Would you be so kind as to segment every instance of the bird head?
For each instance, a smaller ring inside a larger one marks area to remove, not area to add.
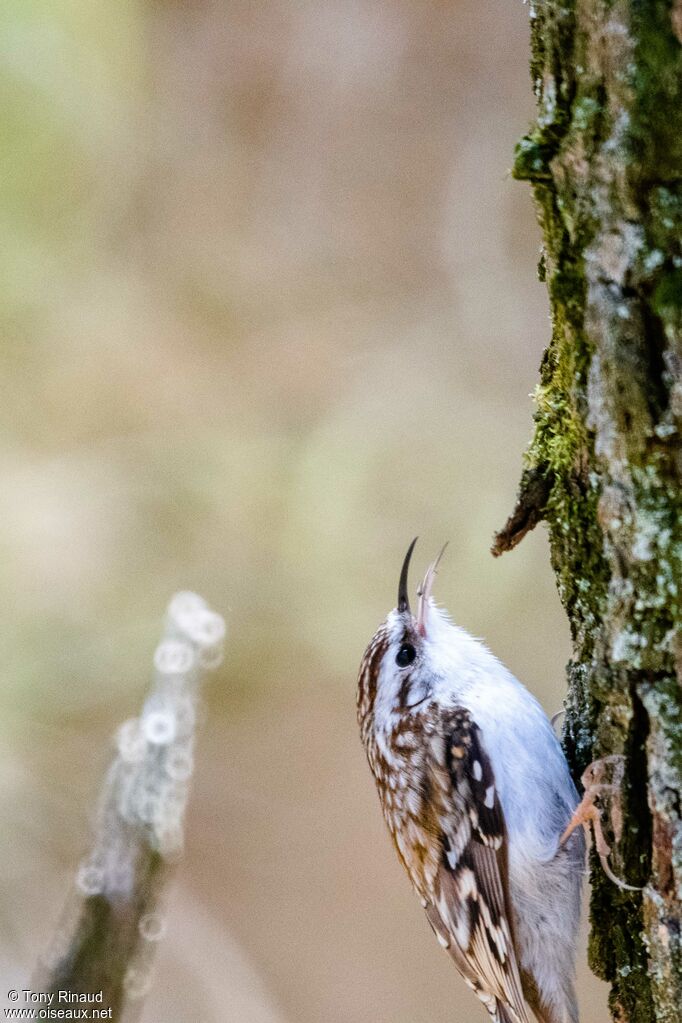
[[[446,545],[428,568],[417,592],[418,601],[415,615],[410,605],[408,585],[409,565],[416,542],[416,537],[409,546],[400,572],[397,604],[378,629],[366,650],[361,666],[358,685],[358,715],[361,721],[369,715],[388,721],[392,716],[412,711],[429,699],[442,669],[440,663],[444,632],[453,628],[446,615],[436,607],[431,596],[436,573]]]

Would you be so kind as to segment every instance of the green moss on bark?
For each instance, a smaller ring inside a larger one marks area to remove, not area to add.
[[[612,984],[611,1007],[614,1019],[631,1023],[678,1021],[682,996],[682,752],[682,660],[680,588],[682,584],[682,448],[682,4],[677,0],[545,0],[531,4],[531,73],[538,106],[537,121],[515,149],[514,176],[531,182],[544,239],[542,274],[548,285],[553,327],[536,394],[535,432],[526,457],[526,475],[542,473],[547,483],[545,513],[559,591],[571,625],[574,649],[570,666],[565,744],[577,778],[589,761],[612,753],[626,758],[623,838],[613,846],[614,867],[631,883],[646,886],[643,894],[620,891],[593,862],[590,955],[593,970]]]

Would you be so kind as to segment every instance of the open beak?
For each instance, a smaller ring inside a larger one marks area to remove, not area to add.
[[[397,609],[399,613],[410,612],[410,608],[408,592],[408,576],[410,560],[416,543],[418,538],[415,536],[408,549],[401,570],[399,583]]]
[[[418,590],[418,599],[417,628],[420,635],[425,637],[426,633],[426,617],[428,612],[429,602],[436,576],[438,567],[448,543],[446,542],[434,562],[430,565]]]

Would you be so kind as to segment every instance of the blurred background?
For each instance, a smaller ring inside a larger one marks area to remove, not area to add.
[[[54,926],[89,838],[90,816],[116,724],[140,710],[166,601],[179,588],[195,588],[229,619],[227,658],[209,686],[182,862],[145,1023],[461,1023],[488,1018],[436,944],[387,839],[355,722],[355,678],[364,647],[395,599],[398,572],[409,539],[419,533],[414,577],[449,538],[436,593],[460,624],[485,640],[553,713],[561,706],[569,643],[541,529],[499,562],[488,555],[490,538],[511,510],[532,418],[531,392],[548,332],[546,289],[536,279],[539,239],[528,188],[508,176],[513,146],[534,113],[528,69],[528,10],[519,1],[292,0],[136,0],[6,0],[0,28],[2,136],[0,537],[2,622],[1,972],[5,989],[24,985]],[[606,1021],[605,989],[588,974],[582,954],[580,985],[583,1023]]]

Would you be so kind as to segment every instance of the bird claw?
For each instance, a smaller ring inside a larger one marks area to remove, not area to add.
[[[567,713],[564,707],[552,715],[550,722],[552,728],[555,729],[557,722]]]
[[[622,834],[622,811],[620,799],[621,784],[624,776],[625,761],[623,755],[609,755],[590,764],[580,778],[585,791],[582,799],[560,839],[559,845],[563,846],[575,829],[582,824],[588,834],[592,824],[595,848],[606,876],[622,890],[641,891],[641,888],[627,884],[613,873],[608,859],[611,849],[605,838],[601,821],[601,814],[594,801],[604,796],[608,796],[610,824],[617,842]]]

